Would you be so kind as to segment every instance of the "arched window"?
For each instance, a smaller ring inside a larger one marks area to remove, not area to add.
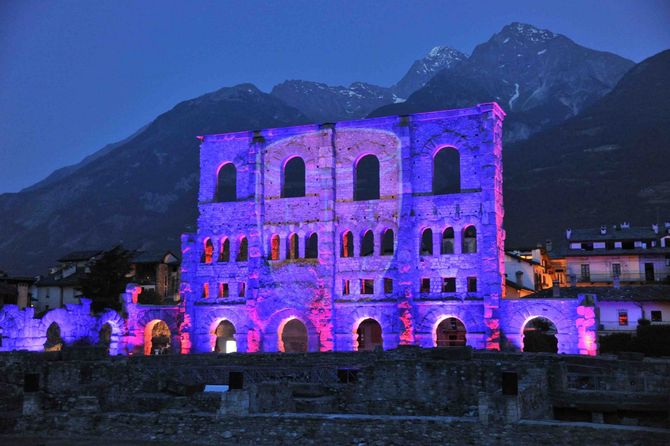
[[[477,251],[476,228],[473,226],[468,226],[463,230],[462,245],[462,253],[476,253]]]
[[[63,344],[63,340],[61,336],[61,331],[60,327],[56,322],[52,322],[47,329],[46,336],[46,341],[44,345],[44,351],[58,351],[62,350]]]
[[[241,261],[247,261],[248,259],[248,241],[246,237],[242,237],[239,242],[239,247],[237,256],[236,261],[240,262]]]
[[[460,154],[455,148],[447,147],[438,151],[435,155],[433,161],[433,171],[432,188],[433,194],[441,194],[456,193],[460,192]]]
[[[379,162],[376,156],[372,155],[366,155],[359,160],[355,167],[354,196],[354,200],[358,201],[380,199],[380,169]]]
[[[539,316],[529,320],[524,326],[523,331],[523,352],[540,352],[557,353],[558,349],[557,330],[555,324],[550,320],[544,317]]]
[[[318,258],[318,237],[317,233],[313,233],[306,238],[305,254],[305,258],[310,259],[314,259]]]
[[[436,347],[461,347],[466,345],[466,329],[463,323],[458,318],[450,317],[445,319],[437,326],[436,333]]]
[[[449,227],[442,232],[441,250],[441,254],[454,254],[454,232],[453,228]]]
[[[297,234],[293,233],[287,238],[287,247],[286,251],[287,255],[287,259],[291,259],[291,260],[299,258],[299,239]]]
[[[237,200],[236,179],[236,169],[233,163],[227,163],[220,168],[217,176],[216,199],[217,202],[232,202]]]
[[[381,255],[393,255],[394,251],[394,233],[392,229],[387,229],[382,233]]]
[[[360,256],[370,256],[374,254],[374,236],[372,231],[368,229],[364,234],[361,241],[361,245]]]
[[[237,351],[237,346],[235,337],[236,331],[234,326],[231,322],[224,320],[219,323],[214,331],[215,338],[214,345],[214,352],[221,353],[233,353]]]
[[[346,231],[342,234],[341,247],[341,257],[354,257],[354,250],[353,235],[351,231]]]
[[[291,353],[296,352],[308,352],[308,335],[306,326],[299,319],[291,319],[285,323],[281,329],[280,336],[281,340],[280,349],[283,352]]]
[[[274,234],[271,238],[270,243],[270,260],[279,260],[280,258],[280,239],[279,235]]]
[[[213,257],[213,250],[214,248],[211,239],[207,238],[204,244],[204,249],[201,261],[207,264],[212,263]]]
[[[282,198],[295,197],[305,197],[305,164],[302,158],[298,157],[292,157],[285,165],[283,171],[281,196]]]
[[[160,355],[169,353],[171,349],[171,333],[167,324],[161,320],[155,320],[147,324],[144,331],[144,355]]]
[[[433,236],[431,228],[426,228],[422,233],[421,237],[420,250],[420,255],[433,255]]]
[[[230,260],[230,242],[228,238],[226,238],[222,241],[220,249],[219,257],[218,261],[221,262],[229,262]]]
[[[375,349],[383,347],[382,330],[381,325],[374,319],[369,318],[362,321],[359,325],[356,332],[357,334],[357,351],[374,351]]]

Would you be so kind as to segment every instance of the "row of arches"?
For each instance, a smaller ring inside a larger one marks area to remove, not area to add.
[[[220,242],[218,254],[215,259],[214,243],[211,238],[206,237],[200,263],[229,262],[231,258],[231,247],[230,238],[224,237]],[[463,228],[461,232],[461,254],[477,253],[477,229],[473,224]],[[446,227],[441,234],[439,248],[442,255],[455,253],[456,240],[454,228]],[[395,250],[395,238],[394,231],[390,228],[385,230],[380,234],[381,241],[378,251],[379,255],[386,256],[393,255]],[[359,255],[362,257],[375,255],[375,237],[372,230],[366,230],[361,233]],[[292,233],[285,239],[285,259],[300,259],[300,236],[296,233]],[[421,255],[434,255],[434,236],[432,228],[425,228],[421,233],[419,251]],[[341,234],[340,245],[340,256],[346,258],[355,256],[353,231],[347,230]],[[311,259],[316,259],[319,255],[318,235],[315,231],[305,236],[304,241],[305,245],[304,258]],[[281,254],[281,237],[274,233],[270,238],[270,245],[268,251],[268,260],[280,260]],[[249,253],[249,244],[246,236],[241,236],[238,240],[235,261],[247,261]]]
[[[285,257],[289,260],[297,259],[301,257],[300,250],[300,240],[298,234],[292,232],[286,239],[286,244]],[[309,259],[317,259],[319,255],[318,234],[315,232],[305,236],[305,245],[304,258]],[[269,260],[280,260],[281,255],[280,248],[281,239],[279,235],[275,234],[270,237]]]
[[[558,353],[557,326],[548,318],[538,316],[530,319],[523,325],[522,340],[522,351],[527,352],[541,352]],[[278,331],[279,351],[290,353],[300,353],[309,351],[308,329],[299,318],[289,318],[280,324]],[[172,349],[172,334],[166,322],[161,320],[153,320],[144,327],[144,355],[160,355],[170,353]],[[455,317],[446,317],[437,324],[434,334],[434,345],[439,348],[450,347],[461,347],[467,345],[467,330],[462,321]],[[372,351],[383,348],[383,332],[381,324],[373,318],[364,318],[355,328],[356,340],[353,348],[358,351]],[[211,334],[213,336],[212,351],[219,353],[232,353],[237,351],[236,329],[232,322],[224,319],[218,322]],[[44,351],[60,351],[64,345],[59,324],[53,321],[47,328]],[[100,327],[98,345],[106,347],[108,351],[118,335],[109,322]]]
[[[229,262],[231,259],[231,245],[229,237],[224,237],[220,242],[218,256],[216,259],[217,262]],[[238,239],[237,248],[235,259],[237,261],[247,261],[249,254],[248,240],[246,236],[242,236]],[[201,263],[210,264],[215,261],[214,252],[214,245],[211,238],[206,238],[204,241],[204,247],[201,259]]]
[[[460,153],[454,147],[444,147],[437,151],[433,157],[432,170],[432,193],[436,195],[442,194],[457,193],[461,191],[460,170]],[[355,162],[353,177],[354,181],[353,200],[359,201],[380,199],[380,162],[376,155],[368,154],[361,157]],[[281,170],[280,193],[281,198],[302,197],[306,196],[306,170],[304,160],[298,156],[291,156],[283,165]],[[220,167],[217,174],[215,201],[220,202],[232,202],[238,200],[237,187],[237,170],[233,162],[227,162]]]

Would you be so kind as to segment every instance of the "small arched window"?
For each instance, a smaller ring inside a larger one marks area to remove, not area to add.
[[[279,235],[274,234],[271,238],[270,245],[270,260],[279,260],[280,256],[280,239]]]
[[[305,258],[310,259],[314,259],[318,258],[318,237],[317,233],[313,233],[306,238],[305,254]]]
[[[293,233],[287,238],[287,250],[286,248],[287,255],[287,259],[291,259],[291,260],[299,258],[299,239],[297,234]]]
[[[204,249],[201,261],[207,264],[212,263],[213,257],[213,250],[214,248],[211,239],[207,238],[204,244]]]
[[[354,250],[353,235],[351,231],[346,231],[342,234],[341,245],[341,257],[354,257]]]
[[[237,200],[236,179],[236,169],[233,163],[227,163],[220,168],[217,176],[216,199],[217,202],[232,202]]]
[[[381,255],[393,255],[394,251],[394,233],[392,229],[387,229],[382,233]]]
[[[462,253],[476,253],[477,249],[476,228],[473,226],[468,226],[463,230],[462,245]]]
[[[240,261],[247,261],[248,259],[248,241],[246,237],[242,237],[239,242],[239,246],[238,253],[236,260],[239,262]]]
[[[423,230],[421,237],[420,250],[420,255],[433,255],[433,236],[432,231],[429,227]]]
[[[221,243],[221,244],[218,261],[221,262],[229,262],[230,260],[230,242],[228,238],[225,238]]]
[[[202,298],[206,299],[209,298],[209,283],[205,282],[202,287]]]
[[[460,182],[460,153],[455,149],[450,147],[446,147],[439,150],[435,155],[433,159],[433,167],[432,190],[433,194],[443,194],[456,193],[460,192],[461,187]]]
[[[298,197],[305,197],[305,164],[302,158],[298,157],[292,157],[284,166],[282,177],[282,185],[281,198]]]
[[[441,254],[454,254],[454,232],[453,228],[449,227],[442,232],[441,250]]]
[[[355,201],[380,199],[380,166],[377,157],[373,155],[367,155],[359,159],[355,167],[354,196]]]
[[[364,233],[361,241],[361,245],[360,256],[370,256],[374,254],[374,236],[372,231],[370,229]]]

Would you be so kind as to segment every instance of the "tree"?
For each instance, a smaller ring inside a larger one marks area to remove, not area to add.
[[[92,308],[96,313],[106,308],[111,308],[118,311],[121,307],[119,295],[126,290],[125,289],[128,279],[127,275],[131,270],[131,266],[130,261],[134,253],[119,245],[104,253],[91,267],[90,273],[82,279],[82,291],[84,296],[92,300]]]

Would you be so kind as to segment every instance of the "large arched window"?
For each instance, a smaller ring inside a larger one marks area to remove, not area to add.
[[[231,202],[237,200],[236,179],[236,169],[233,163],[227,163],[220,168],[217,176],[216,199],[217,202]]]
[[[364,233],[361,241],[361,245],[360,256],[369,256],[373,255],[374,251],[374,236],[372,231],[369,230]]]
[[[61,331],[60,327],[56,322],[52,322],[47,329],[46,336],[46,341],[44,345],[44,351],[60,351],[62,348],[64,342],[61,336]]]
[[[463,323],[458,319],[453,317],[449,317],[440,322],[436,329],[436,347],[461,347],[466,345],[466,329]]]
[[[280,258],[280,239],[279,235],[274,234],[271,238],[270,243],[270,260],[279,260]]]
[[[454,232],[453,228],[449,227],[442,232],[441,250],[441,254],[454,254]]]
[[[433,194],[441,194],[456,193],[460,192],[461,187],[460,182],[460,154],[455,148],[447,147],[438,151],[433,158],[433,171],[432,188]]]
[[[421,237],[420,250],[421,255],[433,255],[433,234],[431,228],[427,228],[423,230]]]
[[[381,251],[381,255],[393,255],[394,251],[394,233],[392,229],[387,229],[383,232],[382,236]]]
[[[462,239],[462,253],[476,253],[477,249],[476,228],[473,226],[468,226],[463,230]]]
[[[298,157],[292,157],[284,166],[282,177],[282,185],[281,198],[298,197],[305,197],[305,164],[302,158]]]
[[[297,319],[291,319],[286,322],[280,330],[280,337],[281,341],[280,346],[280,351],[289,353],[298,352],[308,352],[308,336],[307,329],[304,323]]]
[[[354,196],[354,200],[358,201],[365,200],[372,200],[380,198],[380,166],[377,157],[373,155],[366,155],[359,160],[355,167]]]
[[[201,259],[202,263],[206,263],[207,264],[212,263],[213,259],[213,252],[214,248],[211,239],[207,238],[204,244],[204,249],[203,254]]]
[[[556,326],[552,321],[542,316],[538,316],[528,320],[524,326],[522,343],[524,352],[539,352],[558,353],[558,348],[557,331]]]
[[[341,243],[341,257],[354,257],[354,250],[353,235],[351,231],[346,231],[342,234]]]
[[[317,233],[313,233],[306,238],[305,252],[305,258],[310,259],[314,259],[318,258],[318,237]]]
[[[224,320],[219,323],[214,331],[214,336],[215,338],[213,351],[219,353],[233,353],[237,351],[237,345],[235,336],[236,330],[233,324],[226,320]]]
[[[242,237],[239,242],[239,246],[238,253],[236,260],[237,261],[247,261],[248,259],[248,241],[246,237]]]
[[[369,318],[362,321],[359,325],[356,331],[357,337],[357,351],[372,351],[383,348],[382,329],[380,324],[374,319]]]
[[[287,238],[286,254],[286,258],[291,260],[299,258],[299,239],[297,234],[293,233]]]
[[[228,238],[225,238],[221,243],[218,261],[221,262],[229,262],[230,260],[230,242]]]

